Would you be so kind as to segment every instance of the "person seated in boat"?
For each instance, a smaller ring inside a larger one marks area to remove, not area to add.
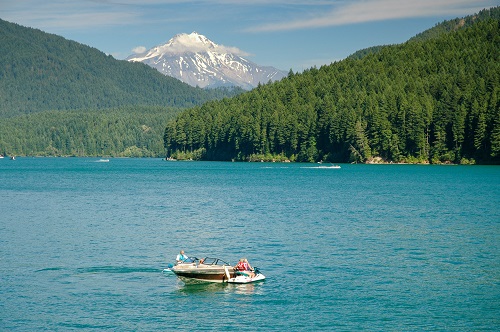
[[[241,258],[236,266],[234,267],[237,272],[235,273],[240,274],[247,276],[251,278],[255,277],[254,269],[253,269],[246,258]]]
[[[190,259],[189,258],[185,253],[182,249],[178,255],[177,254],[176,261],[178,264],[186,261]]]

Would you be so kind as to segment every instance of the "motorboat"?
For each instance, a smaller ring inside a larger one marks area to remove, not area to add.
[[[340,169],[341,167],[342,166],[336,165],[330,165],[328,166],[324,165],[320,165],[322,166],[318,166],[318,168],[333,169]]]
[[[184,282],[217,282],[221,283],[226,282],[230,279],[236,277],[233,267],[228,263],[218,258],[207,257],[203,259],[199,259],[195,257],[191,257],[177,264],[170,269],[174,273]]]
[[[238,271],[236,271],[232,265],[218,258],[206,257],[202,259],[199,259],[195,257],[189,257],[189,258],[169,268],[168,270],[176,274],[178,278],[187,283],[209,282],[222,283],[248,283],[265,279],[265,276],[263,275],[256,269],[254,278],[242,274]]]

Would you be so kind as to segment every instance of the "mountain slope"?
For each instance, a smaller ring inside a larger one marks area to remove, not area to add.
[[[409,41],[419,41],[426,40],[439,37],[440,35],[456,31],[460,29],[466,28],[471,26],[479,22],[492,19],[497,21],[500,20],[500,11],[498,7],[497,8],[487,9],[481,10],[479,13],[461,18],[457,18],[450,20],[443,21],[432,28],[426,30],[418,34],[410,39]]]
[[[231,86],[238,86],[248,90],[255,87],[260,83],[264,84],[270,81],[278,80],[286,76],[286,73],[275,68],[259,66],[238,55],[235,49],[222,46],[215,43],[203,35],[194,32],[190,34],[178,34],[165,44],[157,46],[144,53],[129,56],[127,60],[133,62],[142,62],[156,69],[167,76],[174,77],[192,86],[206,87]]]
[[[192,87],[173,78],[162,75],[155,70],[143,64],[117,60],[93,48],[63,38],[59,36],[0,20],[0,44],[2,48],[0,57],[0,117],[12,116],[46,110],[52,110],[119,107],[125,105],[155,105],[185,107],[195,105],[219,97],[228,96],[224,91],[206,91]]]
[[[500,20],[500,10],[495,8],[491,9],[485,9],[474,15],[470,15],[462,18],[457,18],[450,20],[446,20],[437,24],[433,27],[424,31],[409,39],[408,42],[418,41],[424,41],[430,39],[439,37],[440,35],[455,31],[468,27],[478,22],[490,19]],[[388,45],[380,45],[378,46],[374,46],[359,50],[349,56],[348,58],[355,59],[360,59],[370,54],[379,52]]]

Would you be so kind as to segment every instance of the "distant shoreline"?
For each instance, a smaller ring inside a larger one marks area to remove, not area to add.
[[[206,160],[184,159],[180,159],[160,157],[133,157],[111,156],[76,156],[72,155],[64,156],[54,156],[32,155],[10,155],[6,154],[0,159],[11,160],[19,158],[78,158],[101,159],[160,159],[166,161],[171,161],[188,162],[192,161],[223,162],[245,162],[256,163],[260,162],[275,163],[295,163],[318,164],[341,164],[345,165],[349,164],[372,165],[440,165],[447,166],[470,165],[480,165],[499,166],[499,164],[491,163],[477,163],[473,160],[467,160],[463,163],[441,162],[432,163],[428,161],[420,162],[400,162],[386,161],[379,157],[372,158],[364,162],[331,162],[327,161],[317,162],[302,162],[292,161],[288,159],[280,160],[268,160],[262,159],[258,160],[254,159],[250,160]]]

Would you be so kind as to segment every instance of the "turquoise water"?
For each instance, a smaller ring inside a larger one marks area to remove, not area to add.
[[[157,159],[111,159],[109,164],[83,158],[19,158],[14,161],[0,158],[0,330],[37,331],[95,330],[140,331],[165,330],[219,330],[247,329],[287,331],[331,330],[340,331],[378,330],[391,331],[411,330],[472,331],[499,330],[500,323],[500,166],[342,165],[342,169],[322,169],[313,164],[168,162]],[[181,248],[194,257],[215,256],[235,264],[239,258],[246,257],[268,277],[263,283],[246,285],[185,285],[173,275],[161,272],[173,260]]]

